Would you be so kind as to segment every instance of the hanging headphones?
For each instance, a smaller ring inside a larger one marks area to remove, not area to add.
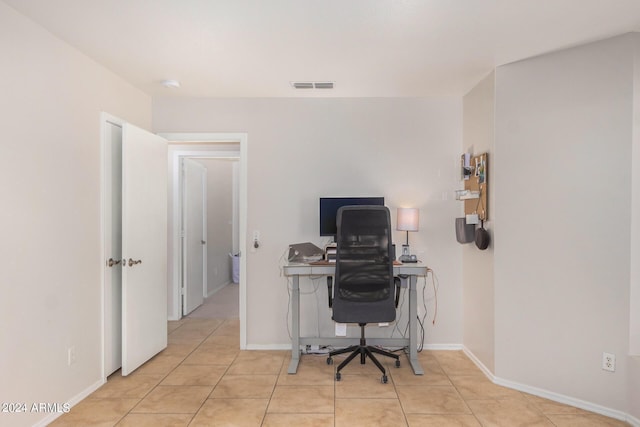
[[[480,227],[476,229],[475,234],[475,243],[479,250],[486,250],[490,243],[490,236],[487,230],[483,228],[484,220],[481,220]]]

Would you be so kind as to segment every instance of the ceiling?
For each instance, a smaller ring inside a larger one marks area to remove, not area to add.
[[[640,0],[1,0],[152,96],[235,97],[372,97],[462,96],[496,66],[552,51],[633,31],[640,31]],[[292,81],[334,81],[334,89],[292,89]],[[164,79],[179,79],[182,88],[169,90],[159,84]]]

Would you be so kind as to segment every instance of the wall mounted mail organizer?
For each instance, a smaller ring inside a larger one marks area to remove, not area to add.
[[[464,184],[464,189],[456,191],[456,198],[465,202],[465,215],[470,215],[477,214],[479,219],[485,221],[488,219],[488,205],[487,201],[488,185],[488,154],[485,153],[475,156],[466,153],[461,156],[461,163],[462,177]]]
[[[464,201],[464,207],[465,217],[456,219],[456,230],[457,238],[460,243],[468,243],[474,240],[475,236],[475,228],[478,223],[482,229],[482,223],[488,219],[488,154],[484,153],[474,156],[470,153],[466,153],[461,156],[461,178],[464,183],[464,189],[456,191],[456,199]]]

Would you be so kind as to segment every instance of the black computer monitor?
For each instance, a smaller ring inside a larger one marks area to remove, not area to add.
[[[319,217],[320,235],[323,236],[331,236],[335,238],[337,231],[336,217],[338,209],[343,206],[360,205],[377,205],[384,206],[384,197],[321,197],[319,203],[320,213]]]

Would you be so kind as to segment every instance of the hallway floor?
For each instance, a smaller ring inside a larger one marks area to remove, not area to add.
[[[462,351],[424,351],[418,354],[426,375],[414,376],[405,357],[401,356],[402,367],[396,369],[391,361],[384,361],[389,374],[389,383],[381,384],[380,374],[372,363],[352,363],[344,369],[341,382],[334,381],[334,371],[339,362],[337,356],[335,365],[326,365],[326,356],[303,355],[296,375],[286,374],[291,353],[284,351],[239,351],[239,319],[186,318],[169,324],[168,348],[149,361],[130,376],[122,378],[119,371],[110,377],[107,383],[54,422],[52,426],[297,426],[509,426],[627,426],[626,423],[492,384]]]

